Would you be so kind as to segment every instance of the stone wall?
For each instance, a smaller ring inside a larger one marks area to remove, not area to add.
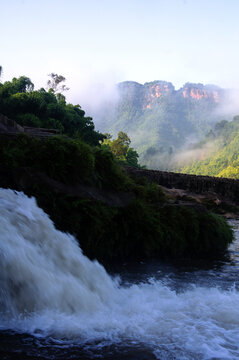
[[[185,174],[152,170],[139,169],[131,168],[127,168],[127,172],[133,177],[144,177],[150,181],[169,188],[182,189],[190,191],[198,194],[208,192],[214,192],[222,198],[220,199],[231,201],[239,205],[239,180],[230,179],[224,178],[219,178],[207,176],[200,176]]]

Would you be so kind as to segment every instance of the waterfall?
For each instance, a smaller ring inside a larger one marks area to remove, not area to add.
[[[35,199],[13,190],[0,189],[0,330],[12,330],[45,337],[49,336],[60,339],[73,339],[79,343],[101,341],[116,343],[138,342],[146,344],[153,349],[155,357],[162,347],[173,351],[200,354],[205,358],[239,358],[239,293],[234,289],[226,290],[196,286],[181,292],[174,291],[162,281],[151,279],[141,283],[122,286],[119,279],[110,277],[102,266],[96,261],[90,261],[82,252],[74,236],[56,230],[51,220],[37,205]]]

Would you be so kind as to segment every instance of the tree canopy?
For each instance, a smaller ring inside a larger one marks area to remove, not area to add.
[[[61,84],[66,81],[65,77],[61,75],[59,75],[55,73],[52,73],[48,75],[50,78],[47,82],[47,86],[49,90],[51,90],[55,93],[60,92],[61,94],[61,92],[69,90],[69,89],[65,84]]]
[[[65,85],[61,85],[65,78],[56,74],[52,73],[50,83],[51,87],[48,91],[43,88],[34,91],[34,85],[28,77],[22,76],[0,84],[0,108],[2,113],[23,126],[28,126],[59,129],[62,133],[72,137],[76,137],[81,139],[92,145],[96,145],[105,138],[102,134],[96,131],[91,117],[86,117],[84,112],[79,105],[74,105],[66,102],[65,96],[58,91],[66,90]]]
[[[105,138],[102,144],[105,147],[110,149],[117,159],[121,162],[134,167],[139,167],[138,158],[138,154],[134,149],[130,147],[131,140],[125,132],[119,131],[117,139],[113,140],[111,140],[111,135],[107,134],[105,134]]]

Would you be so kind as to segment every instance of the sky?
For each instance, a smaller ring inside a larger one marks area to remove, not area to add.
[[[70,89],[67,94],[67,99],[74,103],[84,104],[87,98],[100,98],[111,93],[112,84],[127,80],[143,83],[158,80],[171,81],[177,89],[187,82],[214,84],[224,87],[239,87],[239,49],[238,45],[239,33],[239,0],[0,0],[0,64],[3,68],[3,73],[1,78],[3,82],[22,75],[29,76],[36,88],[45,87],[49,74],[53,72],[66,76],[66,84]]]

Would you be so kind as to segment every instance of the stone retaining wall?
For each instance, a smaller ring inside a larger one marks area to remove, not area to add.
[[[138,169],[132,168],[127,168],[127,172],[132,176],[143,177],[147,178],[150,182],[154,182],[165,187],[170,188],[182,189],[187,190],[191,192],[198,193],[213,192],[217,194],[224,200],[228,200],[233,202],[239,205],[239,180],[230,179],[224,178],[219,178],[207,176],[202,176],[185,174],[169,172],[153,170]]]

